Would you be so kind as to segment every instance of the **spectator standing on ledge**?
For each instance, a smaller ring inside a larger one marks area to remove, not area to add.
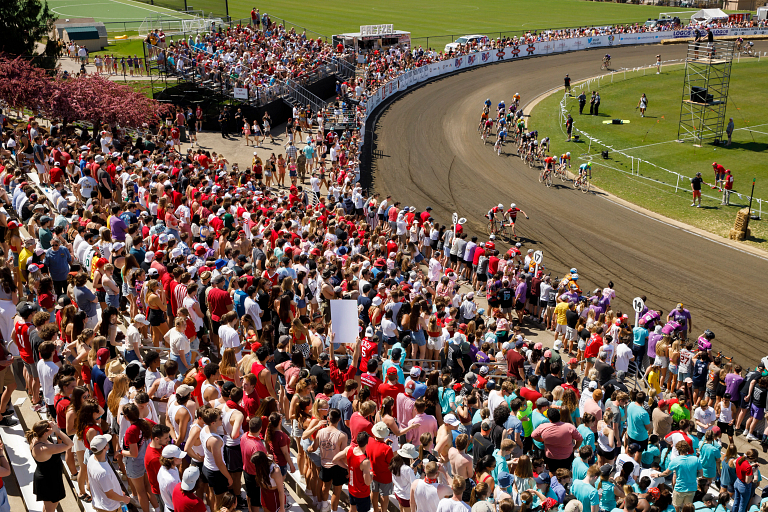
[[[564,92],[569,94],[570,96],[571,94],[571,79],[567,73],[564,78]]]

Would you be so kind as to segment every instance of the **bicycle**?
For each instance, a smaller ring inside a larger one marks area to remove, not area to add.
[[[591,173],[584,173],[579,176],[574,182],[574,189],[581,189],[582,192],[585,193],[589,192],[591,179]]]
[[[540,173],[539,180],[539,182],[545,184],[548,188],[552,186],[552,171],[546,168]]]
[[[561,179],[561,181],[566,181],[567,177],[566,164],[559,164],[555,169],[555,175]]]
[[[495,234],[498,236],[503,236],[508,238],[508,235],[506,223],[504,221],[504,217],[500,214],[495,215],[493,220],[489,220],[486,229],[487,235]],[[488,218],[488,214],[486,214],[486,218]]]

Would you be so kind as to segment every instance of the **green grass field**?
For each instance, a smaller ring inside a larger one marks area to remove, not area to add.
[[[567,108],[574,118],[575,127],[615,149],[688,177],[701,171],[706,182],[715,182],[711,164],[716,161],[732,171],[734,178],[734,187],[743,197],[731,196],[731,203],[743,206],[748,200],[752,179],[757,178],[754,197],[768,200],[768,173],[763,160],[763,153],[768,147],[768,92],[753,86],[768,79],[768,63],[751,59],[733,65],[726,116],[734,118],[736,129],[730,148],[707,145],[697,149],[690,143],[676,143],[684,76],[682,66],[668,67],[658,76],[655,71],[627,73],[627,79],[620,73],[602,80],[599,89],[601,97],[600,116],[579,115],[576,94],[567,100]],[[705,187],[703,192],[717,199],[703,198],[702,204],[706,209],[691,208],[690,181],[680,178],[680,188],[675,193],[676,176],[646,163],[640,163],[639,176],[632,175],[632,161],[614,152],[607,161],[599,156],[604,147],[593,143],[590,155],[586,155],[588,143],[567,143],[558,115],[562,93],[555,93],[540,103],[531,112],[531,127],[544,136],[551,136],[554,155],[570,151],[575,167],[591,158],[593,162],[593,181],[596,186],[641,206],[723,236],[732,228],[738,206],[720,206],[720,191]],[[750,225],[757,240],[749,242],[768,249],[768,224],[755,222]],[[644,119],[635,108],[642,93],[648,96],[649,108]],[[631,120],[630,124],[612,125],[602,122],[616,118]],[[768,216],[768,202],[764,214]]]
[[[415,4],[409,0],[374,0],[353,6],[345,4],[325,4],[321,7],[314,3],[297,0],[264,1],[228,0],[228,13],[233,19],[248,18],[253,7],[270,14],[273,20],[285,20],[288,25],[328,36],[339,33],[358,31],[360,25],[392,23],[396,29],[410,31],[415,39],[430,36],[429,46],[440,49],[456,37],[470,33],[480,33],[492,36],[524,30],[636,22],[642,22],[649,18],[656,18],[660,12],[684,9],[653,6],[571,0],[518,0],[512,4],[498,0],[473,0],[469,2],[457,0],[432,1]],[[177,12],[185,8],[213,12],[220,17],[226,13],[225,0],[156,0],[153,5],[133,0],[102,0],[98,3],[78,3],[72,0],[48,0],[49,5],[61,18],[89,16],[106,23],[110,31],[136,29],[126,21],[139,21],[156,13],[184,17]],[[426,46],[426,40],[414,42]]]

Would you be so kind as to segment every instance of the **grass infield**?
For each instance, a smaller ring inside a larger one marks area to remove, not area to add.
[[[600,116],[588,116],[589,102],[583,115],[579,115],[577,91],[566,102],[566,107],[575,119],[573,125],[604,144],[593,143],[588,155],[589,142],[568,143],[558,113],[563,95],[561,91],[544,99],[532,110],[530,126],[544,136],[551,136],[553,154],[562,154],[570,150],[574,168],[588,160],[593,161],[593,182],[596,186],[643,207],[725,237],[733,226],[736,211],[748,202],[752,179],[756,178],[755,197],[768,200],[768,172],[763,161],[763,153],[768,147],[768,92],[753,85],[768,80],[768,62],[759,62],[755,59],[743,59],[733,65],[726,116],[733,117],[736,128],[731,147],[707,145],[696,149],[692,143],[676,143],[684,77],[683,66],[668,66],[657,76],[654,68],[628,74],[618,73],[602,78],[599,86],[594,82],[583,90],[589,99],[591,89],[598,89],[601,95]],[[720,206],[722,193],[705,186],[703,190],[702,209],[691,207],[690,178],[700,171],[706,183],[715,184],[712,164],[715,160],[734,174],[734,190],[743,196],[731,195],[732,206]],[[601,153],[605,145],[682,175],[676,192],[677,176],[644,162],[639,165],[639,177],[629,158],[609,151],[609,159],[603,160]],[[768,250],[768,223],[754,220],[750,225],[754,238],[748,242]],[[635,108],[643,92],[647,95],[649,106],[644,119]],[[615,125],[602,123],[615,118],[630,120],[629,124]],[[763,207],[763,214],[768,216],[768,202]],[[758,204],[753,201],[753,210],[759,210]]]

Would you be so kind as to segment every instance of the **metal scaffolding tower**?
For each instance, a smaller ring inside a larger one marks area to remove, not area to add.
[[[706,142],[720,143],[723,135],[732,62],[735,51],[734,41],[715,41],[711,43],[689,43],[687,52],[678,136],[679,141],[690,141],[699,146]]]

